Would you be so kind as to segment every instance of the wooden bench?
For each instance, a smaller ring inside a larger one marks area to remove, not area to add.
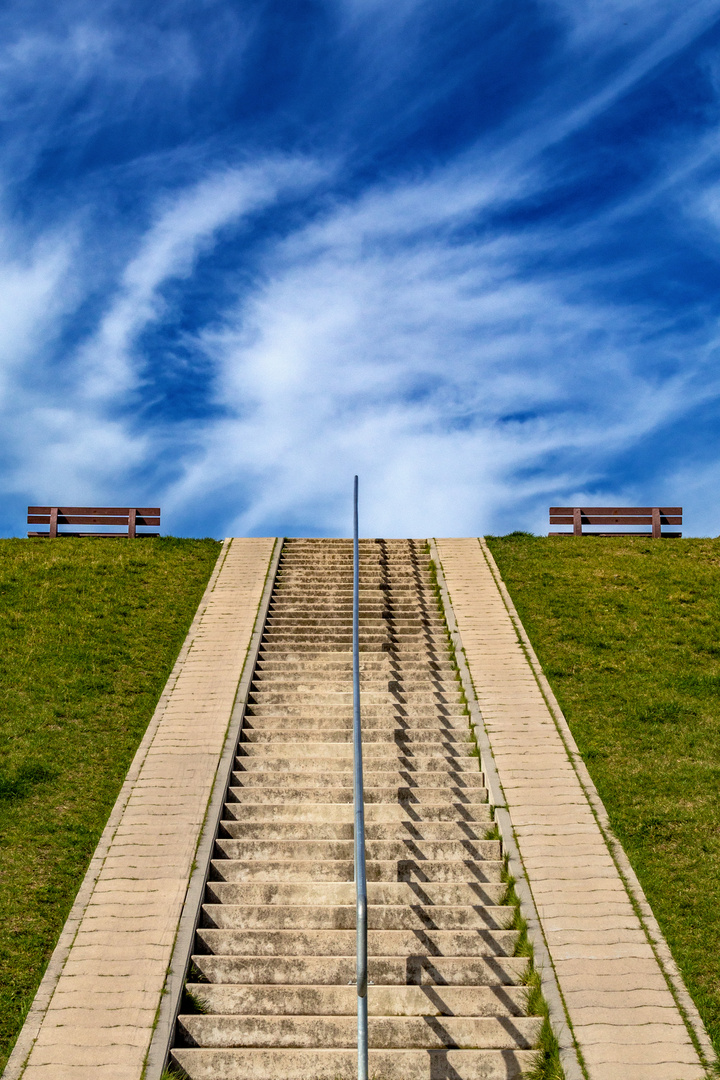
[[[139,538],[145,536],[158,536],[159,532],[137,532],[138,527],[160,526],[160,508],[75,507],[28,506],[27,523],[33,525],[48,525],[48,531],[28,531],[28,537],[43,537],[56,538],[60,536],[82,537],[87,536],[101,536],[115,538]],[[59,531],[59,525],[110,526],[122,526],[125,531],[94,531],[84,530],[80,532]]]
[[[593,536],[649,536],[653,538],[680,538],[683,534],[678,531],[663,531],[664,526],[682,525],[682,507],[549,507],[550,525],[572,525],[572,531],[549,532],[548,536]],[[583,526],[645,526],[650,528],[642,531],[603,531],[583,532]]]

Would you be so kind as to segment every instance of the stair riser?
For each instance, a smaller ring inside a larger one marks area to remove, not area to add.
[[[303,751],[308,749],[300,744],[297,749],[291,744],[284,748],[285,753],[280,756],[283,749],[265,748],[248,752],[241,752],[235,760],[235,769],[239,772],[289,772],[298,771],[319,773],[324,776],[331,772],[350,772],[353,767],[352,755],[345,748],[321,756],[317,750],[306,755]],[[371,748],[364,758],[364,771],[368,773],[384,770],[420,772],[439,771],[478,774],[478,760],[467,755],[462,756],[433,754],[431,749],[426,751],[388,746],[378,750]]]
[[[262,803],[255,805],[226,803],[223,821],[236,821],[250,826],[254,823],[323,823],[352,824],[354,811],[351,803],[338,804],[330,803]],[[408,821],[419,827],[424,822],[446,823],[463,829],[466,823],[471,828],[488,827],[491,821],[491,807],[487,804],[476,804],[470,809],[467,805],[459,804],[424,805],[413,810],[410,818],[407,805],[395,802],[386,804],[368,804],[365,808],[366,830],[374,823],[387,824]]]
[[[468,729],[469,718],[461,709],[451,704],[411,703],[396,702],[392,704],[387,703],[362,703],[362,727],[371,726],[371,718],[388,718],[396,722],[402,720],[410,724],[421,718],[428,718],[440,727],[446,720],[454,727]],[[276,704],[248,703],[247,716],[251,718],[266,718],[277,717],[291,726],[295,726],[295,717],[304,717],[310,719],[318,717],[330,717],[352,722],[352,704],[331,704],[321,701],[311,705],[298,703]]]
[[[270,841],[275,840],[291,841],[295,840],[352,841],[354,831],[352,822],[345,823],[319,822],[255,822],[223,820],[219,835],[221,839]],[[365,834],[367,840],[402,841],[484,841],[490,825],[489,821],[475,826],[459,825],[454,822],[437,822],[415,823],[408,820],[391,823],[378,823],[366,822]]]
[[[395,787],[395,798],[398,798],[398,787],[405,787],[408,792],[420,791],[424,788],[443,792],[450,798],[461,792],[474,793],[483,786],[483,777],[477,773],[446,769],[419,771],[407,768],[393,771],[365,768],[365,800],[371,801],[373,787],[386,788]],[[336,793],[340,802],[340,792],[344,788],[352,789],[353,779],[351,772],[330,772],[326,770],[313,775],[312,771],[304,772],[283,772],[274,768],[268,772],[253,771],[232,773],[232,787],[258,788],[267,787],[274,790],[282,782],[284,789],[304,788],[311,792]]]
[[[394,732],[427,732],[443,737],[447,735],[454,739],[465,740],[470,729],[467,715],[460,713],[451,714],[428,711],[426,715],[417,715],[417,707],[410,711],[397,709],[389,710],[382,708],[369,713],[363,708],[362,717],[363,742],[376,731],[389,738]],[[295,731],[307,732],[309,738],[315,730],[319,735],[322,731],[344,729],[352,734],[352,711],[343,709],[326,716],[308,711],[291,717],[288,713],[279,711],[255,714],[248,712],[243,719],[243,732],[264,731],[276,738],[274,732]]]
[[[374,695],[385,694],[405,696],[409,694],[420,695],[431,700],[438,694],[446,699],[450,695],[455,700],[460,700],[457,688],[449,679],[422,679],[390,672],[380,676],[368,675],[360,679],[362,702],[370,701]],[[254,697],[260,694],[278,694],[291,695],[297,693],[323,696],[333,694],[351,693],[351,678],[337,678],[335,672],[327,672],[327,678],[314,680],[306,674],[305,678],[294,678],[285,674],[271,675],[253,678],[250,694]]]
[[[287,881],[303,882],[307,881],[348,882],[354,880],[353,861],[331,860],[326,862],[294,860],[290,861],[257,861],[218,859],[212,861],[213,880],[278,882]],[[472,860],[436,861],[408,860],[383,862],[367,861],[366,868],[368,882],[416,882],[421,885],[427,882],[466,883],[471,876],[478,883],[502,881],[503,865],[501,861],[477,863]]]
[[[431,751],[455,754],[468,754],[473,745],[469,730],[454,732],[441,729],[408,730],[399,727],[385,729],[363,729],[363,753],[380,753],[374,749],[375,744],[393,744],[399,748],[409,747],[413,752],[427,752],[422,748],[427,746]],[[242,754],[262,753],[261,748],[269,744],[301,744],[309,754],[308,746],[313,746],[313,753],[320,742],[332,747],[336,742],[340,748],[337,752],[347,752],[348,746],[352,747],[352,728],[349,723],[345,728],[294,728],[283,726],[268,730],[244,728],[241,735],[240,748]],[[335,749],[327,750],[323,744],[321,753],[335,753]]]
[[[224,856],[230,860],[343,860],[353,859],[353,841],[297,840],[238,840],[218,838],[216,844],[218,857]],[[498,840],[434,841],[420,841],[409,839],[405,841],[379,840],[367,840],[366,845],[366,857],[369,862],[412,859],[420,861],[455,860],[501,860],[501,846]]]
[[[443,799],[470,806],[487,803],[487,790],[483,788],[460,788],[456,784],[439,786],[422,785],[418,787],[402,785],[372,786],[366,783],[364,791],[366,808],[369,804],[402,804],[420,808],[425,804],[436,804]],[[340,803],[353,804],[352,786],[301,787],[298,783],[287,787],[265,787],[261,785],[250,785],[242,786],[236,781],[229,793],[236,804],[246,803],[259,804],[263,802],[275,803],[286,799],[295,803]]]

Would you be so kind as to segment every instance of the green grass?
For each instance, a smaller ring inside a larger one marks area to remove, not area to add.
[[[221,546],[216,541],[163,538],[138,541],[76,540],[48,541],[0,540],[0,1066],[2,1070],[136,749],[179,650]]]
[[[720,540],[558,539],[515,537],[489,538],[489,545],[618,835],[644,889],[716,1048],[720,1050],[720,753]]]

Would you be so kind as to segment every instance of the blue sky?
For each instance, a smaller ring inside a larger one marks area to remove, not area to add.
[[[352,476],[359,472],[365,535],[469,535],[522,528],[544,532],[550,503],[683,504],[688,535],[720,534],[720,0],[516,0],[155,0],[7,0],[0,11],[0,383],[0,534],[22,534],[27,503],[160,504],[166,529],[180,535],[348,535]]]

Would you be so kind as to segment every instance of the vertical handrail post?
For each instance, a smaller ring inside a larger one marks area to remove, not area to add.
[[[358,1062],[358,1080],[368,1080],[367,923],[367,900],[363,780],[360,703],[359,643],[359,552],[358,529],[358,477],[355,475],[353,504],[354,518],[353,546],[353,713],[354,785],[354,864],[356,888],[357,980]]]

